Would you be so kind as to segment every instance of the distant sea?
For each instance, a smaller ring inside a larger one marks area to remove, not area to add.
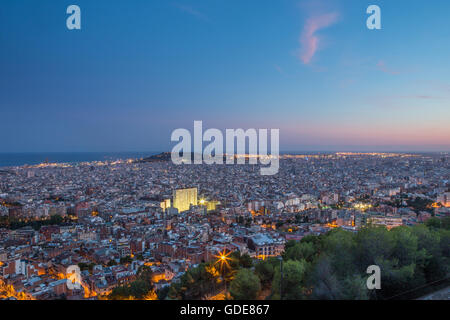
[[[10,167],[41,164],[45,162],[52,163],[74,163],[98,161],[108,161],[145,158],[162,152],[153,152],[148,152],[65,152],[31,153],[0,153],[0,167]],[[301,152],[282,152],[279,154],[301,154]],[[322,152],[308,152],[308,154],[316,154]]]
[[[160,153],[162,152],[154,152],[151,151],[147,152],[60,152],[38,153],[0,153],[0,167],[9,167],[40,164],[45,162],[52,163],[74,163],[98,161],[108,161],[132,159],[139,159],[149,157]],[[293,152],[285,151],[280,151],[281,155],[289,154],[293,155],[300,154],[310,155],[319,154],[329,154],[337,151],[291,151]],[[368,151],[359,151],[363,153]],[[388,153],[393,151],[384,151]]]
[[[34,165],[46,162],[53,163],[73,163],[99,161],[108,161],[145,158],[160,153],[158,152],[66,152],[55,152],[53,153],[0,153],[0,167],[8,167],[28,165]]]

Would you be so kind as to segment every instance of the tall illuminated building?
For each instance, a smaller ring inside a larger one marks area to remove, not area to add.
[[[215,211],[218,204],[220,204],[220,202],[218,201],[211,200],[213,201],[207,201],[206,205],[207,207],[207,211]]]
[[[188,188],[186,189],[178,189],[173,191],[173,207],[178,209],[179,212],[186,211],[190,209],[190,205],[197,205],[197,188]]]
[[[170,207],[171,205],[171,200],[169,199],[165,199],[161,202],[160,203],[160,207],[164,210]]]

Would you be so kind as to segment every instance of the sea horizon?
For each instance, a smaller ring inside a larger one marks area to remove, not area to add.
[[[102,161],[111,161],[133,159],[140,159],[171,151],[130,151],[108,152],[102,152],[88,151],[86,152],[76,151],[74,152],[0,152],[0,167],[16,167],[30,165],[35,165],[47,162],[50,163],[76,163]],[[330,154],[343,152],[354,153],[390,153],[413,154],[445,154],[449,151],[415,151],[375,150],[349,150],[344,148],[341,150],[314,150],[280,151],[280,155],[319,154]]]

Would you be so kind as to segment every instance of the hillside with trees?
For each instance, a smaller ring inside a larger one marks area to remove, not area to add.
[[[409,299],[416,298],[440,287],[449,285],[450,257],[450,218],[441,219],[433,218],[424,223],[410,227],[404,226],[388,230],[383,227],[370,226],[362,229],[358,233],[336,229],[319,236],[306,236],[300,241],[288,241],[283,256],[282,273],[280,259],[274,257],[261,261],[252,261],[249,256],[234,252],[224,259],[201,264],[185,273],[179,281],[172,284],[167,295],[167,299],[204,299],[225,291],[225,297],[231,299],[337,299],[341,300],[392,299]],[[366,283],[369,276],[366,272],[369,265],[378,265],[381,270],[381,290],[368,290]]]

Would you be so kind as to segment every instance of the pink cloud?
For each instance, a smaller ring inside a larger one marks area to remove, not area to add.
[[[302,32],[300,39],[300,42],[302,46],[302,51],[299,57],[304,64],[309,64],[314,56],[318,48],[320,40],[316,34],[316,32],[333,24],[337,22],[339,14],[335,13],[330,13],[312,17],[307,20]]]
[[[434,96],[426,95],[415,95],[417,96],[413,96],[417,99],[432,99],[436,98]]]
[[[284,73],[282,68],[278,65],[275,64],[274,67],[278,72],[282,74],[283,73]]]
[[[381,71],[388,74],[395,75],[399,75],[400,73],[400,72],[389,69],[386,65],[384,61],[380,60],[377,64],[377,68]]]

